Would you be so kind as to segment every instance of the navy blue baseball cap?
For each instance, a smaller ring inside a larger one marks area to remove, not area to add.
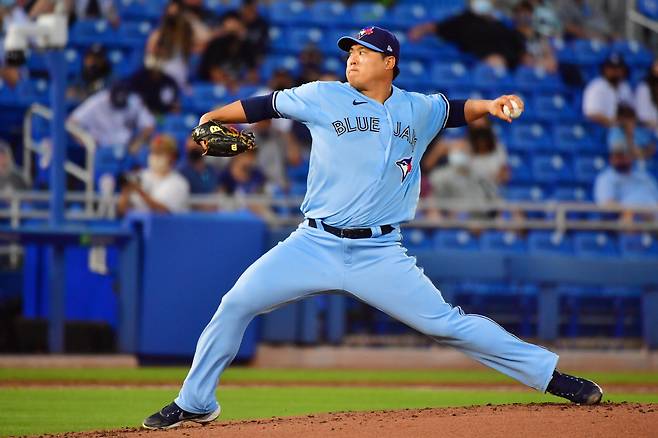
[[[399,74],[398,62],[399,64],[400,45],[398,40],[393,33],[385,29],[374,26],[362,28],[356,37],[348,36],[344,36],[339,39],[337,43],[339,48],[344,51],[349,52],[352,45],[359,44],[372,50],[383,53],[387,56],[393,56],[396,60],[396,65],[394,71],[394,78]]]

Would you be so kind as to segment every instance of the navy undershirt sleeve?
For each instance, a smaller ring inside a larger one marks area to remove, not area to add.
[[[273,93],[267,95],[252,97],[240,100],[248,122],[253,123],[264,120],[281,117],[276,112],[273,106]]]
[[[459,127],[467,125],[464,109],[466,100],[449,100],[449,107],[450,109],[448,118],[446,123],[446,127],[449,128]]]

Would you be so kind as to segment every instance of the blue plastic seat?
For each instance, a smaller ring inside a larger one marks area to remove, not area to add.
[[[483,250],[488,250],[506,253],[523,253],[527,251],[527,246],[526,241],[513,231],[506,231],[491,230],[483,232],[480,238],[480,243]]]
[[[658,0],[637,0],[637,11],[646,16],[655,20],[658,20]]]
[[[80,20],[75,22],[71,28],[69,37],[71,45],[82,47],[87,47],[93,44],[99,43],[105,46],[117,47],[122,45],[122,38],[107,20]]]
[[[626,40],[621,40],[613,43],[611,50],[622,55],[626,63],[635,68],[644,69],[651,65],[653,58],[651,51],[641,44],[636,41]]]
[[[617,239],[613,236],[603,232],[579,232],[574,234],[574,247],[576,255],[592,257],[617,257],[619,253],[617,242]]]
[[[199,116],[195,113],[189,113],[185,114],[168,114],[164,115],[160,123],[161,128],[166,131],[180,131],[185,130],[189,132],[198,124]]]
[[[543,184],[566,183],[570,182],[574,180],[573,170],[571,162],[566,156],[555,154],[551,155],[537,155],[532,158],[532,171],[535,181]]]
[[[120,26],[121,38],[127,45],[137,48],[143,48],[148,37],[154,28],[154,26],[149,20],[141,20],[139,21],[128,21],[122,22]]]
[[[309,45],[313,45],[319,48],[324,38],[324,32],[322,28],[316,27],[309,28],[297,27],[287,31],[287,37],[285,41],[287,46],[286,49],[291,52],[296,53],[301,51]]]
[[[299,66],[299,60],[294,56],[289,55],[285,56],[268,56],[263,62],[260,67],[260,74],[262,78],[266,80],[270,78],[275,71],[281,69],[288,71],[293,77],[298,74]]]
[[[525,66],[519,66],[514,73],[514,86],[518,89],[524,92],[561,92],[564,88],[564,86],[559,75],[548,73],[542,69]]]
[[[554,255],[572,255],[574,251],[572,238],[567,235],[561,234],[551,231],[531,231],[528,236],[528,246],[530,251],[537,254]]]
[[[550,198],[557,201],[570,202],[583,202],[591,200],[591,197],[587,189],[581,186],[563,186],[555,188]]]
[[[610,52],[610,47],[607,45],[597,40],[576,40],[571,43],[571,48],[573,52],[575,63],[585,66],[599,66]]]
[[[530,166],[527,158],[524,153],[510,152],[509,151],[507,160],[511,175],[510,182],[513,183],[526,183],[532,181],[532,175]]]
[[[330,28],[343,25],[349,18],[348,13],[348,9],[342,2],[328,1],[318,1],[309,6],[308,21],[314,25]]]
[[[589,132],[587,124],[582,123],[572,123],[566,121],[553,126],[553,137],[555,148],[560,151],[567,152],[583,152],[592,153],[602,148],[597,146],[594,136]]]
[[[577,112],[567,96],[555,93],[557,94],[541,94],[535,97],[534,102],[534,108],[535,114],[539,119],[550,120],[572,120],[577,116]]]
[[[476,88],[489,91],[508,88],[512,86],[512,80],[508,73],[505,69],[498,68],[494,68],[487,64],[479,63],[475,67],[471,72],[474,80],[474,84]]]
[[[435,233],[434,242],[434,247],[438,249],[451,250],[467,250],[474,251],[479,249],[479,243],[477,237],[465,230],[440,230]]]
[[[461,62],[452,62],[448,63],[442,62],[435,62],[431,67],[431,80],[438,89],[446,89],[458,87],[467,88],[472,87],[473,81],[465,64]]]
[[[310,11],[304,2],[295,0],[296,1],[276,1],[271,4],[269,10],[269,19],[272,24],[293,26],[294,25],[303,25],[307,23]]]
[[[233,97],[227,89],[223,86],[210,83],[196,83],[191,86],[191,92],[188,94],[183,94],[181,97],[181,106],[184,111],[202,113],[210,107],[214,107],[221,104],[225,104],[232,101]]]
[[[621,234],[619,240],[621,253],[623,257],[646,259],[658,259],[658,240],[649,233],[636,233],[634,234]]]
[[[400,70],[400,76],[395,80],[400,82],[417,84],[414,87],[404,86],[402,87],[409,90],[414,89],[422,89],[424,84],[428,84],[429,69],[427,67],[424,63],[416,60],[411,60],[409,61],[402,61],[399,66]]]
[[[545,199],[545,192],[540,186],[532,184],[534,185],[509,185],[503,189],[504,198],[510,201],[529,202],[537,202]]]
[[[403,246],[410,250],[421,249],[427,249],[432,248],[433,244],[433,231],[424,229],[412,228],[414,229],[405,229],[403,236]]]
[[[427,6],[421,3],[406,3],[398,4],[391,8],[388,15],[387,24],[389,25],[393,24],[398,27],[406,28],[410,28],[420,23],[428,21],[431,19],[429,10]]]
[[[547,128],[542,123],[527,123],[516,121],[511,126],[509,144],[510,148],[515,150],[532,151],[549,151],[553,150],[553,144],[551,135]]]
[[[142,20],[146,20],[155,23],[159,21],[165,9],[168,0],[120,0],[116,2],[119,14],[123,20],[133,20],[137,21]]]
[[[346,23],[350,26],[355,26],[361,28],[375,25],[384,26],[384,22],[387,18],[387,8],[381,4],[366,2],[361,2],[353,5],[350,9],[347,16],[348,20]]]
[[[591,156],[576,156],[574,162],[574,176],[576,182],[583,183],[592,184],[596,178],[597,175],[606,167],[607,163],[605,157],[601,155],[593,155]]]

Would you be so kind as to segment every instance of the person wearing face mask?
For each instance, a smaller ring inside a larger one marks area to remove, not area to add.
[[[658,58],[653,62],[645,79],[637,87],[635,96],[636,104],[637,116],[639,123],[648,128],[654,130],[658,135]]]
[[[117,207],[119,215],[124,215],[129,211],[145,211],[159,213],[174,213],[187,211],[190,191],[188,181],[174,169],[178,149],[175,141],[171,136],[163,134],[157,136],[151,141],[147,168],[140,171],[136,176],[126,178],[121,191]]]
[[[601,76],[593,79],[586,87],[584,91],[582,107],[584,115],[591,121],[605,127],[611,127],[617,123],[617,109],[620,104],[626,104],[634,108],[633,95],[630,86],[626,80],[628,70],[622,56],[617,53],[611,53],[601,66]]]
[[[466,143],[456,143],[448,154],[448,165],[435,170],[430,175],[431,191],[439,206],[443,202],[448,202],[452,204],[463,204],[467,206],[475,206],[484,205],[499,198],[496,186],[489,180],[474,173],[472,163],[473,157],[470,145]],[[473,218],[490,216],[488,212],[482,213],[472,213],[467,216]],[[429,216],[435,216],[437,212],[431,212]],[[438,213],[439,218],[446,214]]]
[[[178,167],[178,171],[187,181],[190,187],[191,194],[209,194],[216,191],[218,184],[218,174],[214,167],[210,166],[207,161],[203,159],[203,153],[200,147],[193,141],[191,137],[188,137],[185,145],[186,153],[186,158],[182,164]]]
[[[19,171],[15,167],[13,156],[10,145],[0,139],[0,194],[14,191],[27,190],[29,186]]]
[[[609,166],[600,172],[595,181],[594,188],[594,199],[597,205],[609,207],[623,207],[629,209],[622,217],[628,219],[633,217],[632,207],[658,207],[658,185],[655,179],[648,173],[634,164],[634,156],[632,148],[628,143],[625,133],[619,128],[615,127],[611,129],[609,136]]]
[[[67,91],[67,98],[79,101],[84,100],[92,94],[101,90],[107,86],[112,72],[112,67],[104,48],[99,44],[93,44],[87,51],[84,56],[82,64],[82,68],[79,80],[74,83]]]

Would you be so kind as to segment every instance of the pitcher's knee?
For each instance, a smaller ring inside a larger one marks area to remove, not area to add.
[[[258,313],[258,309],[255,309],[253,303],[254,302],[253,298],[249,298],[248,294],[242,293],[235,293],[231,291],[222,298],[217,314],[221,314],[225,316],[242,317],[247,317],[254,316]]]
[[[424,322],[424,333],[430,336],[442,338],[454,339],[458,336],[459,326],[457,319],[462,318],[463,314],[456,307],[447,312],[427,319]]]

